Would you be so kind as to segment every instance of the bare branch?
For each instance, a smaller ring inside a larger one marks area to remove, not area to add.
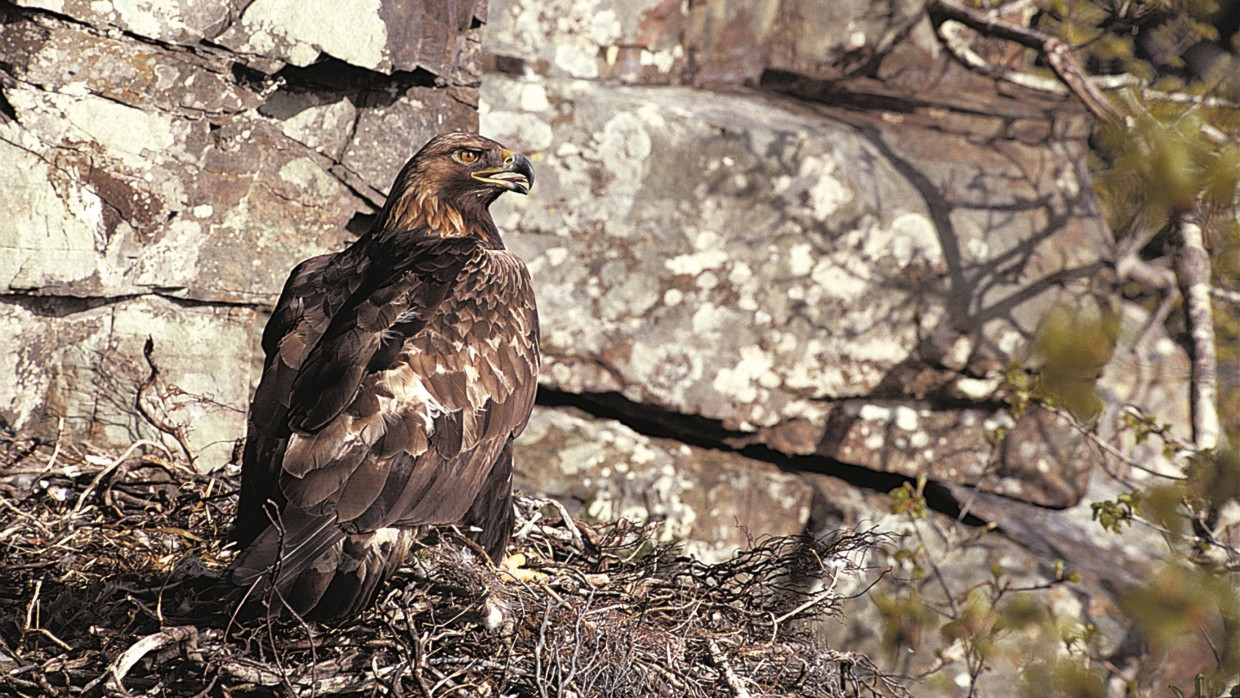
[[[174,437],[184,452],[188,461],[192,465],[196,459],[196,455],[191,448],[182,427],[171,425],[154,415],[144,402],[144,394],[156,384],[160,371],[153,358],[153,340],[149,335],[143,347],[143,355],[150,369],[149,378],[139,387],[135,401],[135,407],[144,418],[157,429]]]
[[[711,639],[708,644],[712,661],[724,674],[727,683],[735,698],[751,698],[751,695],[740,678],[736,674],[715,640]]]
[[[1071,47],[1061,40],[1030,28],[1010,23],[981,11],[957,5],[946,0],[928,0],[927,10],[937,27],[941,27],[945,21],[952,20],[990,36],[1008,40],[1038,51],[1059,78],[1096,118],[1108,122],[1120,122],[1124,116],[1106,97],[1098,86],[1092,82],[1071,52]]]
[[[1142,260],[1134,251],[1120,258],[1116,263],[1116,272],[1119,278],[1132,280],[1152,290],[1171,291],[1176,286],[1176,277],[1173,270]]]
[[[176,626],[144,637],[132,645],[112,662],[100,677],[86,686],[83,692],[87,692],[101,681],[113,691],[126,694],[123,684],[123,680],[130,670],[147,654],[173,643],[196,640],[198,632],[195,626]]]
[[[1212,296],[1217,299],[1226,302],[1240,305],[1240,292],[1232,291],[1216,287],[1211,287],[1209,291]]]
[[[80,494],[72,510],[72,515],[75,516],[81,512],[86,500],[104,478],[109,477],[137,449],[141,447],[150,447],[160,449],[168,453],[167,449],[159,443],[146,440],[139,440],[132,443],[122,455],[114,460],[106,467],[98,472],[87,488]]]
[[[1215,334],[1210,294],[1210,261],[1204,246],[1204,238],[1200,226],[1183,214],[1176,223],[1174,238],[1178,248],[1174,257],[1174,268],[1186,311],[1191,342],[1192,363],[1190,388],[1193,435],[1197,448],[1204,450],[1216,448],[1220,437],[1220,424],[1217,409],[1217,360],[1215,350]]]

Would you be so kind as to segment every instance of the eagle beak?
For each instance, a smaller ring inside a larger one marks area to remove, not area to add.
[[[470,175],[476,180],[497,186],[508,191],[514,191],[524,195],[529,192],[534,180],[534,174],[531,162],[523,155],[505,149],[500,151],[504,159],[504,165],[500,167],[483,169]]]

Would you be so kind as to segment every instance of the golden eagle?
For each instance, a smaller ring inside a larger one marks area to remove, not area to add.
[[[529,273],[522,261],[506,250],[487,207],[507,190],[527,194],[534,178],[530,160],[476,134],[459,132],[436,136],[406,163],[374,225],[346,250],[305,260],[293,270],[262,336],[266,362],[250,411],[237,516],[231,534],[241,549],[231,571],[234,583],[273,594],[298,615],[321,620],[343,619],[362,611],[403,560],[422,525],[462,525],[495,561],[502,555],[512,531],[512,440],[524,429],[534,402],[539,363],[537,314]]]

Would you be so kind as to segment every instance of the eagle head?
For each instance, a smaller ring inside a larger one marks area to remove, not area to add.
[[[534,175],[530,161],[524,156],[505,148],[501,144],[474,133],[454,132],[435,136],[412,159],[427,183],[438,187],[442,201],[453,202],[459,197],[470,197],[484,199],[488,204],[505,191],[514,191],[526,195],[532,186]]]
[[[491,228],[488,208],[505,190],[527,195],[534,181],[533,168],[528,158],[476,133],[452,132],[434,137],[407,162],[394,183],[388,202],[377,223],[376,228],[390,227],[411,228],[427,225],[445,235],[464,234],[467,222],[485,223],[484,227]]]

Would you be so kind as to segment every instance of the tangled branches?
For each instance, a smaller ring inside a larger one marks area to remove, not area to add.
[[[234,504],[235,474],[200,475],[180,461],[130,449],[118,459],[60,447],[54,461],[48,447],[10,439],[0,445],[0,504],[9,522],[0,533],[0,692],[22,695],[237,695],[612,696],[905,695],[904,690],[861,655],[827,648],[814,638],[814,622],[838,612],[837,578],[850,572],[849,557],[874,545],[873,536],[846,532],[830,540],[762,539],[723,563],[708,564],[678,555],[676,547],[658,542],[655,528],[622,522],[592,528],[576,521],[555,501],[518,498],[518,534],[510,551],[524,565],[497,572],[461,534],[447,527],[430,533],[375,606],[353,622],[332,627],[268,618],[242,623],[230,615],[236,594],[219,577],[233,554],[221,543]]]

